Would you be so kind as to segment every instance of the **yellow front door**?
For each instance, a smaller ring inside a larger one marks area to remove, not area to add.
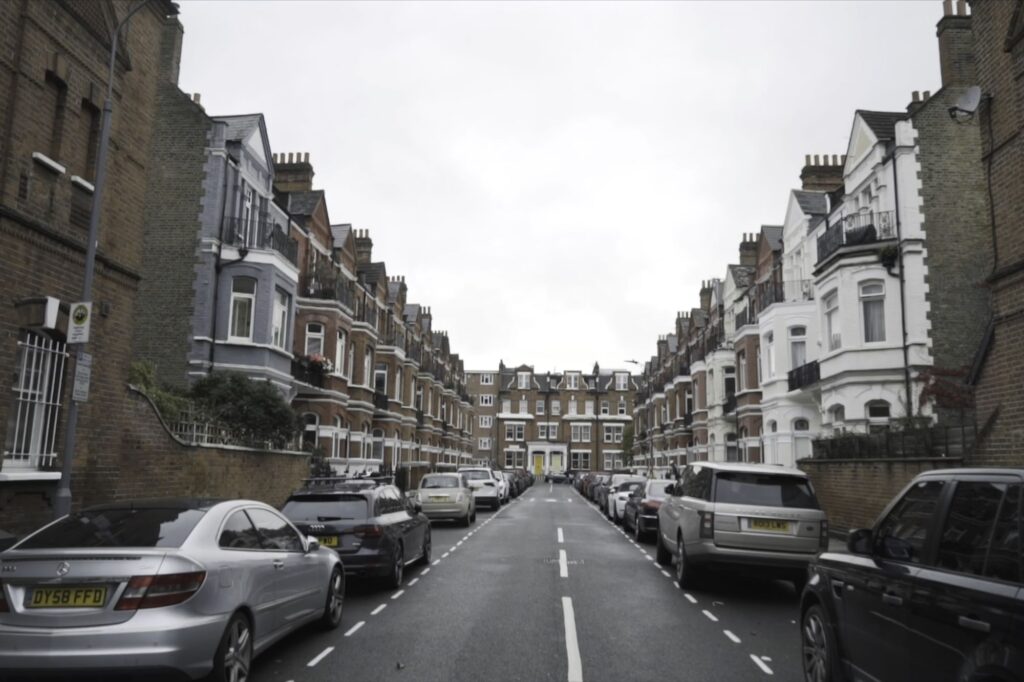
[[[533,471],[535,475],[543,475],[544,456],[541,454],[534,454],[533,457]]]

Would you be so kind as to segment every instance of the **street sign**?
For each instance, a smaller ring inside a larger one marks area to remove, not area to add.
[[[86,402],[88,399],[91,375],[92,357],[89,353],[79,353],[76,364],[74,382],[72,396],[72,400],[76,402]]]
[[[92,302],[78,302],[71,305],[70,309],[69,324],[67,340],[67,344],[83,344],[88,342],[89,338],[91,320]]]

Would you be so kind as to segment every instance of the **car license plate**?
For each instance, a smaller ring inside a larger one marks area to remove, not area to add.
[[[101,607],[105,604],[107,591],[106,587],[69,586],[57,588],[46,588],[40,587],[33,590],[26,604],[27,608],[65,608],[88,607]]]
[[[750,530],[778,533],[789,533],[791,526],[789,521],[785,521],[769,519],[749,519],[749,526]]]
[[[338,536],[334,535],[335,536],[318,536],[317,538],[321,546],[328,547],[337,547],[339,543],[338,540]]]
[[[448,497],[443,495],[441,496],[431,496],[429,497],[430,501],[440,502],[444,502],[448,501]]]

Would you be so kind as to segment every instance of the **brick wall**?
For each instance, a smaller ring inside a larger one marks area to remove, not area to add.
[[[107,430],[118,441],[114,451],[98,465],[84,471],[82,461],[77,463],[72,489],[76,507],[118,500],[160,497],[189,496],[256,499],[278,507],[308,474],[309,454],[286,452],[188,446],[174,439],[161,424],[150,401],[132,389],[123,387],[114,404],[118,417]],[[24,486],[0,488],[0,528],[18,534],[25,533],[52,519],[51,499],[45,487],[29,484]]]
[[[962,460],[954,458],[924,459],[822,460],[805,459],[798,460],[797,466],[808,473],[818,498],[829,519],[831,530],[843,532],[858,528],[871,527],[879,514],[913,477],[922,472],[942,468],[961,466]]]

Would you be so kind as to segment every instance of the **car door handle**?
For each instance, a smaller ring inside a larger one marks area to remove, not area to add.
[[[842,598],[842,592],[845,585],[844,581],[833,580],[831,584],[832,592],[836,598]]]
[[[969,616],[959,616],[958,623],[961,627],[972,630],[984,633],[989,633],[991,628],[988,622],[973,618]]]
[[[903,598],[897,595],[890,593],[884,593],[882,596],[883,603],[893,606],[903,606]]]
[[[275,569],[281,569],[283,568],[285,564],[284,560],[280,559],[275,559],[273,562]]]

